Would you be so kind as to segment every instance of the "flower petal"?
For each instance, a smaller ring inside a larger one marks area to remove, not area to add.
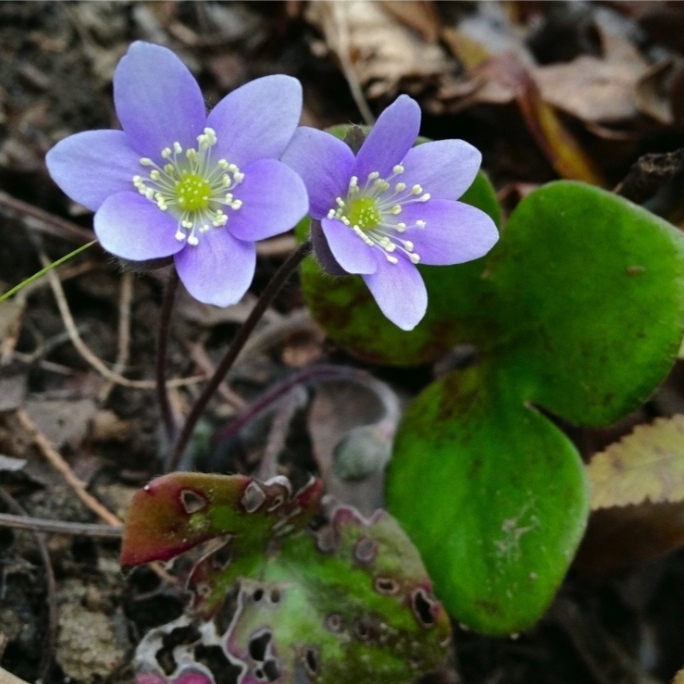
[[[446,265],[462,263],[484,256],[498,240],[498,231],[492,219],[484,212],[465,203],[448,200],[431,200],[425,203],[418,203],[405,206],[401,216],[402,221],[410,225],[417,220],[424,220],[426,224],[425,228],[409,228],[400,237],[414,242],[414,251],[420,256],[420,263],[428,265]]]
[[[306,189],[302,180],[293,170],[281,162],[274,159],[263,159],[251,163],[245,167],[243,181],[234,192],[234,196],[243,202],[239,210],[228,210],[229,214],[228,229],[234,237],[244,241],[254,241],[264,239],[291,230],[308,211],[308,199]]]
[[[266,158],[279,158],[292,138],[300,118],[302,107],[302,89],[298,79],[283,75],[273,75],[256,79],[238,88],[223,98],[209,114],[206,124],[215,130],[218,138],[215,154],[242,168],[251,161]]]
[[[256,250],[254,243],[242,241],[235,238],[224,228],[215,228],[200,236],[199,244],[195,247],[189,245],[175,256],[176,267],[180,278],[188,291],[193,297],[201,302],[223,307],[234,304],[240,300],[250,286],[255,272]]]
[[[424,316],[427,309],[427,291],[422,278],[417,268],[409,261],[401,258],[395,265],[385,261],[382,256],[378,256],[378,268],[374,274],[362,275],[363,279],[369,288],[378,305],[385,316],[402,330],[412,330]]]
[[[162,149],[178,141],[184,149],[197,147],[197,136],[201,134],[205,126],[206,114],[203,97],[198,84],[188,69],[174,53],[166,48],[148,43],[137,41],[132,44],[117,66],[113,79],[115,108],[120,122],[129,139],[131,145],[140,155],[158,159]]]
[[[335,259],[344,271],[353,274],[370,274],[375,272],[377,268],[377,262],[373,254],[374,248],[369,246],[349,227],[337,219],[330,219],[324,218],[320,223],[331,251]]]
[[[126,135],[123,131],[107,130],[97,130],[74,134],[57,143],[46,155],[46,163],[50,174],[58,186],[73,200],[94,211],[98,209],[108,196],[121,192],[134,191],[133,176],[139,172],[139,155],[129,146]]]
[[[320,221],[312,220],[310,226],[310,236],[312,248],[316,259],[323,270],[328,274],[339,276],[348,275],[335,259],[331,251],[322,229]]]
[[[402,95],[381,114],[358,153],[356,159],[353,172],[359,179],[359,183],[363,185],[369,173],[378,171],[382,178],[390,177],[394,165],[402,162],[414,143],[419,133],[421,117],[421,110],[416,101],[406,95]]]
[[[299,127],[292,140],[280,159],[297,172],[303,180],[309,194],[310,214],[313,218],[319,220],[325,217],[331,208],[336,208],[335,198],[346,196],[354,162],[354,156],[350,148],[343,142],[329,133],[306,127]]]
[[[468,189],[475,179],[482,160],[481,152],[463,140],[444,140],[421,144],[409,150],[404,161],[405,171],[399,179],[409,187],[418,184],[435,199],[447,199],[456,200]]]
[[[169,256],[176,253],[184,247],[184,243],[176,240],[175,236],[177,220],[167,213],[160,210],[156,205],[136,192],[121,192],[108,197],[95,214],[94,221],[95,232],[103,248],[114,255],[133,261],[145,261]]]

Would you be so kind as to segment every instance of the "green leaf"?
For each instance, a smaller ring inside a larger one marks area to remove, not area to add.
[[[417,551],[394,519],[380,510],[368,521],[351,508],[336,508],[328,524],[313,532],[305,525],[320,509],[321,482],[314,480],[293,495],[284,477],[263,484],[247,477],[178,473],[159,478],[135,496],[127,518],[122,555],[123,564],[135,564],[155,559],[165,560],[204,541],[216,540],[191,571],[187,585],[194,595],[190,616],[212,628],[197,629],[197,646],[222,648],[226,659],[241,668],[239,684],[254,684],[264,678],[275,684],[299,682],[303,672],[319,684],[352,684],[372,680],[381,684],[406,684],[442,665],[450,640],[450,622],[443,608],[432,596],[431,585]],[[136,661],[146,681],[169,682],[197,670],[197,663],[189,656],[187,642],[178,645],[176,672],[160,671],[156,644],[164,645],[157,629],[141,646]],[[233,600],[228,591],[238,582],[235,612],[229,624],[217,632],[223,605]]]
[[[397,433],[394,457],[389,466],[387,493],[388,505],[417,545],[448,613],[472,628],[490,634],[511,634],[534,624],[554,596],[583,533],[588,509],[588,493],[580,457],[565,435],[531,407],[523,405],[516,395],[516,379],[476,366],[462,373],[453,373],[432,384],[411,404]]]
[[[567,181],[550,184],[533,192],[518,205],[487,263],[486,276],[491,293],[473,330],[481,365],[462,374],[452,374],[427,389],[411,405],[400,427],[388,475],[387,505],[414,539],[450,615],[486,633],[501,634],[526,628],[539,618],[565,573],[587,518],[587,494],[575,448],[535,405],[579,425],[606,425],[642,403],[666,376],[680,347],[684,317],[684,240],[672,226],[627,201],[590,186]],[[508,529],[520,535],[509,540],[518,552],[496,555]]]
[[[500,346],[494,353],[499,364],[515,369],[524,390],[523,399],[539,404],[576,424],[597,426],[611,423],[643,403],[666,375],[676,357],[682,338],[684,265],[682,236],[673,226],[645,210],[610,193],[581,183],[562,181],[542,187],[526,197],[514,211],[487,269],[497,294],[494,315],[499,335],[482,341]]]
[[[481,277],[484,266],[484,258],[454,266],[418,266],[428,290],[428,308],[425,318],[411,331],[402,331],[384,317],[360,276],[332,276],[324,272],[311,255],[300,267],[300,278],[305,299],[314,319],[323,327],[331,339],[358,357],[379,363],[399,365],[414,365],[432,360],[443,354],[454,344],[472,341],[473,332],[481,322],[481,309],[487,305],[488,287]],[[500,209],[493,189],[486,176],[479,172],[474,183],[461,199],[489,214],[498,225]]]

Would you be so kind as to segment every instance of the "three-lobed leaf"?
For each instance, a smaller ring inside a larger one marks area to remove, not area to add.
[[[539,408],[582,426],[611,423],[644,401],[666,375],[679,349],[684,318],[684,245],[680,235],[672,226],[621,198],[577,182],[556,182],[532,192],[516,209],[487,262],[488,307],[483,307],[470,339],[479,349],[480,366],[463,373],[452,373],[426,389],[411,405],[400,427],[388,475],[388,507],[406,528],[419,549],[449,614],[483,632],[502,634],[517,631],[535,623],[551,599],[568,566],[586,523],[589,497],[576,450]],[[511,553],[497,553],[497,544],[512,549]],[[507,529],[514,536],[505,542]]]

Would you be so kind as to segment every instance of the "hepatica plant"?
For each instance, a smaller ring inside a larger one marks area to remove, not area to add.
[[[218,677],[197,653],[215,646],[241,682],[407,682],[441,665],[450,636],[447,615],[483,632],[509,635],[538,621],[568,569],[588,515],[587,483],[578,451],[558,424],[597,426],[612,423],[647,399],[668,371],[680,347],[684,317],[684,245],[680,233],[664,221],[612,194],[583,184],[561,181],[536,189],[517,206],[499,237],[500,212],[492,186],[479,170],[480,153],[462,140],[419,141],[420,109],[407,95],[388,107],[368,134],[352,125],[332,133],[298,127],[302,89],[292,77],[270,75],[231,92],[207,114],[197,83],[180,61],[166,48],[135,42],[114,75],[114,99],[122,130],[83,132],[61,141],[48,155],[48,170],[69,196],[95,211],[95,231],[104,249],[130,262],[173,261],[182,282],[199,301],[221,305],[237,302],[250,285],[255,267],[255,241],[289,230],[295,224],[304,244],[275,274],[178,433],[167,404],[163,371],[157,373],[161,412],[173,443],[171,467],[182,458],[199,416],[280,285],[299,264],[305,302],[331,339],[361,358],[383,364],[408,365],[434,361],[457,345],[469,345],[469,361],[430,384],[408,407],[397,434],[387,476],[388,513],[379,512],[367,520],[348,507],[321,507],[321,484],[314,480],[295,494],[281,477],[263,484],[245,476],[168,474],[137,494],[127,520],[122,559],[127,566],[169,558],[212,541],[186,578],[193,597],[186,616],[146,637],[138,654],[140,684],[211,681]],[[168,637],[177,628],[193,638]]]
[[[425,280],[429,303],[426,315],[412,331],[403,331],[385,321],[360,278],[333,279],[311,258],[302,263],[302,285],[311,311],[332,338],[358,356],[378,363],[409,365],[434,360],[456,344],[472,351],[467,367],[444,374],[414,399],[399,425],[387,474],[387,505],[416,544],[442,602],[454,619],[479,631],[503,635],[526,629],[540,618],[564,576],[583,533],[588,513],[587,483],[579,452],[560,427],[558,419],[581,426],[603,426],[614,422],[644,402],[667,374],[680,348],[684,315],[684,243],[675,227],[623,199],[584,184],[558,180],[529,194],[514,210],[496,246],[487,257],[464,265],[433,268],[416,265]],[[498,207],[486,178],[480,176],[462,199],[481,207],[498,221]]]

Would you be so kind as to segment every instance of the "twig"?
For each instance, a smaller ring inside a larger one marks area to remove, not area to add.
[[[118,526],[90,523],[82,523],[38,518],[22,515],[0,514],[0,527],[4,527],[50,533],[101,538],[120,538],[123,532],[123,528]]]
[[[38,682],[48,682],[53,663],[58,625],[58,612],[56,598],[56,584],[54,572],[43,534],[34,529],[33,533],[40,556],[44,566],[46,586],[48,617],[46,643],[43,649],[38,669]],[[4,488],[0,487],[0,500],[14,513],[21,516],[26,516],[25,510]]]
[[[0,209],[4,209],[4,213],[20,217],[28,227],[36,230],[41,233],[65,239],[78,244],[84,244],[93,240],[93,233],[76,224],[38,208],[31,204],[19,200],[4,192],[0,192]]]
[[[24,429],[31,434],[34,442],[48,461],[64,478],[84,504],[93,512],[111,526],[121,526],[122,522],[87,491],[86,486],[73,472],[68,464],[32,420],[24,409],[20,408],[16,412],[16,416]]]
[[[312,321],[309,309],[301,309],[269,323],[252,335],[235,361],[242,361],[247,357],[254,355],[267,349],[279,342],[286,336],[306,330],[315,330],[318,326]]]
[[[88,348],[81,338],[71,313],[62,287],[59,279],[54,271],[49,271],[47,275],[62,318],[70,340],[76,349],[86,362],[108,380],[125,387],[141,389],[154,389],[156,385],[155,381],[147,380],[130,380],[111,370]],[[182,386],[196,383],[205,379],[205,376],[195,376],[188,378],[177,379],[167,382],[168,386]],[[40,254],[41,263],[49,263],[44,254]]]
[[[133,293],[133,276],[131,272],[123,272],[121,279],[120,287],[119,308],[118,333],[117,340],[117,357],[111,372],[119,374],[126,368],[130,353],[131,308]],[[106,402],[115,384],[113,381],[109,380],[102,388],[98,396],[98,400],[102,405]]]
[[[276,412],[271,424],[267,441],[260,462],[256,478],[265,481],[277,475],[278,458],[283,450],[286,442],[289,429],[297,412],[307,404],[308,394],[305,388],[300,385],[294,385],[283,399],[282,404]]]
[[[349,37],[349,26],[343,14],[345,10],[337,3],[322,3],[320,8],[324,11],[323,20],[328,26],[328,34],[336,44],[336,51],[342,71],[347,81],[352,96],[365,123],[370,126],[375,123],[375,118],[368,105],[358,78],[353,66],[350,56],[351,47]]]

